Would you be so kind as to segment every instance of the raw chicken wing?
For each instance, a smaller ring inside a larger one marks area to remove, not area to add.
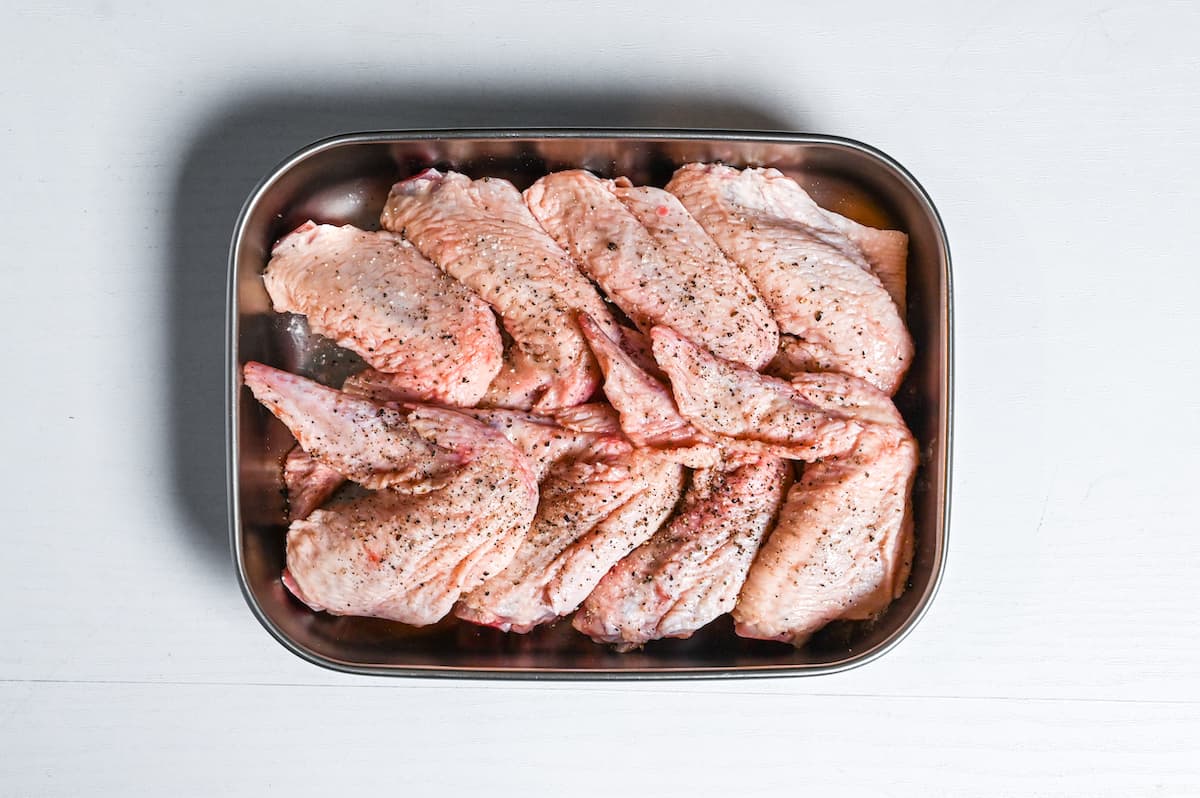
[[[745,460],[695,472],[680,512],[669,524],[615,566],[600,582],[573,619],[574,627],[598,642],[615,643],[623,651],[663,637],[685,637],[733,608],[752,560],[778,511],[787,483],[790,466],[780,458],[767,458]]]
[[[715,439],[698,430],[681,415],[668,388],[638,366],[636,362],[589,317],[581,315],[579,320],[581,328],[604,373],[604,393],[618,413],[622,431],[635,445],[655,448],[666,453],[678,462],[691,467],[704,467],[714,465],[720,455]]]
[[[499,409],[475,409],[462,411],[467,415],[499,431],[524,454],[537,481],[541,482],[556,464],[581,458],[596,459],[624,454],[631,449],[607,408],[594,405],[580,405],[562,412],[569,423],[564,425],[554,418],[518,411]]]
[[[739,448],[808,462],[848,450],[862,430],[862,425],[839,412],[819,408],[786,382],[719,359],[665,327],[655,327],[651,332],[655,357],[670,378],[672,390],[680,413],[699,429],[713,436],[725,436],[736,440]]]
[[[491,309],[462,284],[442,272],[415,248],[391,232],[367,232],[350,226],[318,225],[309,221],[276,243],[263,278],[275,310],[306,315],[310,329],[357,353],[374,368],[372,380],[390,387],[389,399],[429,400],[467,406],[477,402],[501,368],[502,341]]]
[[[762,294],[781,331],[805,343],[803,365],[808,370],[844,372],[861,377],[889,394],[894,394],[913,358],[913,345],[900,311],[851,235],[860,236],[843,221],[835,221],[793,180],[777,170],[752,168],[741,170],[714,164],[688,164],[677,171],[668,186],[732,261],[739,265]]]
[[[739,636],[803,643],[811,634],[833,620],[863,620],[876,617],[903,592],[911,565],[913,545],[910,494],[918,460],[917,445],[888,397],[870,385],[848,375],[806,374],[796,377],[796,391],[818,406],[847,413],[868,423],[851,451],[804,467],[802,478],[790,489],[776,528],[756,558],[733,614]]]
[[[459,618],[509,631],[524,632],[574,611],[611,567],[658,530],[675,506],[683,486],[682,468],[647,449],[636,449],[606,461],[576,461],[555,469],[543,486],[539,508],[529,532],[510,564],[462,599],[455,611]]]
[[[766,365],[778,347],[778,330],[766,306],[744,273],[731,263],[674,196],[661,189],[632,186],[627,179],[603,180],[586,171],[574,170],[545,175],[524,192],[526,201],[538,221],[602,289],[644,332],[657,324],[666,324],[721,357],[756,368]]]
[[[599,371],[575,321],[575,313],[583,310],[598,320],[611,335],[617,335],[617,326],[599,293],[564,252],[533,218],[518,191],[506,180],[485,178],[474,181],[462,174],[429,169],[393,186],[381,218],[382,226],[405,237],[448,274],[461,281],[495,309],[515,344],[483,400],[485,405],[545,413],[587,401],[599,383]]]
[[[348,395],[310,380],[251,361],[243,367],[244,382],[258,400],[288,427],[303,449],[319,463],[368,488],[396,488],[417,494],[441,487],[448,476],[457,472],[464,462],[460,452],[441,448],[417,432],[399,409]]]
[[[346,481],[344,476],[314,459],[297,444],[288,454],[285,459],[283,472],[288,504],[289,520],[298,520],[306,518],[332,496],[335,491]]]
[[[302,445],[308,440],[366,443],[363,456],[354,461],[354,477],[362,483],[388,483],[395,474],[438,475],[435,482],[403,483],[405,490],[381,489],[338,499],[289,526],[284,584],[308,606],[335,614],[379,617],[416,625],[430,624],[445,616],[461,594],[507,566],[523,539],[537,509],[538,486],[525,458],[502,434],[456,411],[432,406],[384,407],[353,397],[329,398],[330,388],[256,364],[247,364],[246,383],[270,387],[271,407],[304,408]],[[380,416],[365,414],[363,405],[375,406]],[[364,432],[356,437],[349,427],[362,424]],[[386,427],[375,423],[386,415]],[[386,452],[386,456],[368,456],[374,452]]]

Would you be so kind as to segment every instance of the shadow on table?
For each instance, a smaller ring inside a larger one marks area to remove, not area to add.
[[[288,155],[316,139],[341,133],[370,130],[469,127],[613,127],[802,130],[806,127],[794,112],[781,117],[737,99],[699,94],[603,93],[585,91],[529,94],[452,92],[438,86],[419,91],[410,87],[399,91],[369,93],[314,89],[252,93],[215,111],[186,144],[173,189],[166,325],[171,427],[167,456],[186,530],[198,561],[225,574],[229,568],[225,449],[225,326],[226,274],[229,242],[238,211],[257,181]]]

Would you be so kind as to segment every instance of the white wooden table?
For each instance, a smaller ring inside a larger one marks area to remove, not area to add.
[[[118,795],[347,794],[355,786],[398,795],[825,794],[904,795],[1200,795],[1200,484],[1200,264],[1200,6],[1187,3],[865,3],[734,3],[592,4],[381,2],[354,7],[221,1],[165,12],[143,3],[21,3],[0,10],[0,214],[7,236],[0,328],[5,345],[0,590],[0,795]],[[942,591],[926,619],[896,651],[860,670],[818,679],[632,684],[483,683],[356,678],[319,670],[288,654],[254,622],[237,591],[227,550],[222,430],[223,299],[226,241],[244,194],[276,160],[319,136],[356,129],[513,124],[789,128],[856,137],[886,150],[916,173],[942,210],[956,262],[957,405],[951,558]]]

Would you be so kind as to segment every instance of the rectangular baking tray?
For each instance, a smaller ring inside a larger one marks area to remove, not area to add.
[[[912,176],[891,158],[865,144],[829,136],[765,133],[659,130],[439,130],[359,133],[322,140],[288,158],[252,191],[235,226],[229,265],[227,376],[229,510],[232,551],[242,592],[256,618],[284,646],[307,661],[336,670],[363,674],[495,678],[616,679],[735,677],[826,674],[858,666],[882,656],[911,631],[935,596],[946,557],[950,492],[952,404],[952,300],[950,258],[944,227],[930,198]],[[795,177],[825,207],[869,225],[904,230],[910,235],[907,316],[918,354],[896,401],[920,444],[921,462],[913,494],[916,547],[912,573],[905,593],[873,624],[834,623],[802,647],[736,638],[727,615],[685,640],[656,641],[637,652],[618,654],[583,637],[564,622],[520,636],[449,620],[420,629],[382,620],[315,613],[292,598],[281,585],[287,525],[280,462],[294,440],[242,387],[241,366],[251,359],[331,382],[362,366],[354,356],[309,333],[301,318],[273,313],[261,279],[273,242],[306,220],[376,229],[390,185],[429,166],[512,180],[521,190],[547,171],[583,167],[606,177],[627,176],[637,183],[663,186],[677,166],[694,161],[720,161],[735,166],[773,166]]]

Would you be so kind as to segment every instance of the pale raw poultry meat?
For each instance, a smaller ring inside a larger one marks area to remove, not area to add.
[[[580,405],[563,412],[565,424],[560,424],[556,419],[524,412],[499,409],[462,409],[463,413],[499,431],[524,454],[536,481],[540,482],[555,464],[584,457],[594,459],[625,453],[631,448],[621,433],[615,414],[608,405]],[[346,480],[339,472],[320,463],[296,444],[284,460],[284,476],[290,520],[303,519],[329,499]]]
[[[610,404],[603,402],[594,402],[575,406],[557,411],[552,416],[557,423],[573,431],[605,435],[623,435],[618,413]]]
[[[387,398],[429,400],[466,406],[476,404],[500,369],[503,343],[491,308],[462,284],[445,274],[402,238],[390,232],[368,232],[349,226],[318,225],[309,220],[275,245],[263,279],[276,311],[304,314],[310,329],[359,354],[373,369],[367,383],[387,387]],[[350,378],[352,387],[361,378]]]
[[[788,480],[790,465],[778,458],[765,457],[731,462],[716,468],[695,471],[680,512],[662,529],[607,573],[583,604],[573,621],[575,628],[598,642],[617,644],[619,650],[628,650],[655,639],[687,636],[733,608],[753,558],[777,514]]]
[[[282,461],[290,523],[283,583],[314,610],[428,625],[452,613],[473,623],[521,633],[576,612],[572,625],[595,640],[626,650],[663,637],[685,637],[732,610],[738,635],[800,644],[832,620],[874,620],[903,592],[913,557],[911,491],[918,460],[916,443],[890,400],[913,359],[912,341],[904,324],[907,235],[872,228],[819,207],[794,180],[775,170],[692,164],[679,169],[665,191],[571,170],[545,176],[522,195],[508,181],[427,170],[392,187],[377,232],[307,222],[277,243],[263,278],[276,310],[305,315],[310,329],[359,354],[370,365],[337,390],[254,362],[243,367],[243,381],[299,442]],[[600,290],[624,313],[619,324]],[[603,382],[605,403],[588,403]],[[792,459],[806,461],[794,484]]]
[[[618,325],[619,335],[617,342],[621,348],[638,367],[660,381],[666,380],[653,358],[650,342],[647,335],[639,331],[623,325]]]
[[[778,330],[768,308],[744,273],[730,261],[674,196],[658,188],[634,187],[626,179],[604,180],[582,169],[553,173],[536,181],[524,194],[528,206],[542,226],[642,331],[662,323],[726,359],[758,369],[771,360],[778,347]]]
[[[889,394],[895,393],[913,359],[913,344],[900,310],[854,239],[864,241],[861,231],[821,209],[795,181],[775,169],[737,169],[717,164],[689,164],[679,169],[667,186],[735,264],[744,270],[770,308],[781,332],[791,337],[788,364],[811,371],[838,371],[860,377]],[[881,243],[872,253],[879,255],[892,244]]]
[[[284,461],[283,475],[288,504],[289,520],[298,520],[306,518],[316,509],[326,502],[345,481],[345,477],[333,469],[320,463],[305,451],[298,443],[289,452]]]
[[[907,305],[907,280],[908,236],[903,231],[878,229],[864,225],[826,209],[822,209],[830,223],[847,237],[861,252],[871,270],[878,278],[903,316]]]
[[[739,636],[784,641],[801,646],[811,634],[833,620],[866,620],[875,618],[904,591],[913,553],[911,489],[919,458],[916,443],[888,396],[868,384],[845,374],[802,374],[795,379],[796,391],[816,405],[853,415],[867,423],[851,451],[805,466],[800,480],[790,489],[776,528],[755,560],[733,614]]]
[[[638,449],[601,460],[579,460],[557,467],[543,484],[539,509],[528,534],[509,565],[463,598],[454,611],[459,618],[508,631],[523,632],[573,612],[611,567],[658,530],[674,508],[682,490],[683,468],[646,449]]]
[[[850,450],[864,425],[835,409],[818,407],[787,382],[717,358],[665,327],[656,327],[650,331],[655,357],[670,379],[672,392],[680,413],[696,427],[712,436],[732,438],[740,449],[809,462]]]
[[[300,441],[324,440],[328,452],[369,441],[365,449],[387,451],[388,457],[363,458],[354,478],[365,484],[376,480],[362,478],[368,464],[378,464],[380,478],[398,473],[436,475],[425,482],[404,482],[396,489],[380,489],[336,500],[289,526],[284,584],[308,606],[335,614],[379,617],[415,625],[432,624],[446,615],[460,596],[505,567],[515,554],[537,510],[538,486],[524,456],[499,432],[454,410],[430,406],[388,407],[346,395],[293,375],[253,363],[245,366],[246,384],[256,386],[256,395],[272,397],[268,407],[285,422]],[[386,416],[386,427],[371,426],[367,420]],[[357,435],[348,427],[361,424],[370,428]],[[402,453],[409,460],[402,468],[398,462]],[[303,407],[302,418],[293,412]]]
[[[564,424],[555,418],[519,411],[500,409],[469,409],[461,412],[500,432],[525,456],[536,480],[540,483],[556,464],[583,458],[593,460],[625,454],[632,448],[624,438],[611,411],[607,406],[591,405],[579,405],[562,412]]]
[[[871,269],[878,277],[898,308],[906,308],[908,236],[903,232],[892,230],[882,230],[866,226],[827,210],[825,214],[833,225],[843,232],[850,240],[860,248]],[[786,378],[810,370],[814,365],[813,349],[810,345],[797,336],[784,334],[780,336],[779,350],[765,371]]]
[[[716,439],[700,431],[681,415],[669,388],[646,372],[588,316],[582,314],[579,319],[580,326],[604,373],[604,393],[618,413],[622,431],[635,445],[657,449],[688,467],[714,466],[720,454]]]
[[[393,186],[381,217],[382,226],[405,237],[448,274],[461,281],[495,309],[513,342],[501,371],[483,398],[483,405],[547,413],[587,401],[599,384],[599,370],[579,330],[574,315],[581,310],[590,314],[615,338],[619,329],[601,296],[566,253],[535,221],[516,188],[506,180],[485,178],[474,181],[462,174],[429,169]]]
[[[461,452],[439,447],[412,427],[402,410],[349,395],[307,379],[251,361],[243,367],[244,381],[256,398],[289,428],[302,448],[319,463],[368,488],[400,488],[410,492],[424,492],[438,488],[465,463]]]

